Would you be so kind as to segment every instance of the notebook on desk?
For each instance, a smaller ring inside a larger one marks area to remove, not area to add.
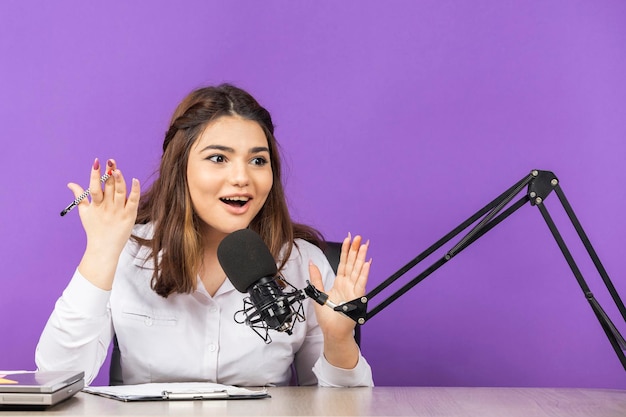
[[[84,386],[84,372],[72,371],[37,371],[35,372],[21,372],[17,373],[3,372],[0,373],[0,407],[5,406],[51,406],[71,397],[81,390]]]
[[[220,400],[269,398],[270,396],[265,388],[257,389],[250,389],[228,385],[206,382],[177,382],[173,383],[148,383],[133,385],[106,386],[100,387],[91,386],[84,389],[84,392],[126,402],[133,401],[162,401],[185,400]]]

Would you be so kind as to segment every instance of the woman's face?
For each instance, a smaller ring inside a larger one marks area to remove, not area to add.
[[[212,122],[208,125],[190,150],[187,169],[187,176],[189,191],[194,211],[205,225],[208,234],[205,238],[221,240],[224,235],[247,227],[262,208],[272,187],[273,177],[267,140],[261,127],[257,122],[243,119],[235,116],[224,116]]]

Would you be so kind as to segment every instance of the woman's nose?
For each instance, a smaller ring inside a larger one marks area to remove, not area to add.
[[[248,168],[247,164],[243,163],[234,163],[231,165],[230,176],[230,180],[231,184],[235,186],[242,187],[249,185],[249,177]]]

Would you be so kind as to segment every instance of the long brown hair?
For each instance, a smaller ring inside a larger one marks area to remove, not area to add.
[[[263,130],[267,139],[273,176],[273,184],[265,204],[248,227],[260,234],[276,260],[283,249],[279,270],[283,267],[290,255],[296,238],[303,238],[321,247],[323,239],[318,231],[308,226],[292,222],[288,210],[281,178],[281,166],[278,145],[274,136],[274,127],[270,114],[248,92],[229,84],[224,84],[214,87],[204,87],[191,92],[176,108],[165,136],[158,177],[142,196],[136,223],[140,224],[153,223],[154,235],[148,239],[132,236],[141,244],[149,247],[155,267],[151,285],[154,291],[164,297],[177,293],[188,293],[195,290],[202,253],[202,240],[200,232],[200,220],[194,212],[188,189],[186,173],[190,149],[209,123],[223,116],[237,116],[257,122]]]

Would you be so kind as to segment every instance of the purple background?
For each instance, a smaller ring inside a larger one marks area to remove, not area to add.
[[[0,168],[0,263],[0,369],[33,369],[35,344],[52,308],[80,260],[85,241],[77,212],[61,219],[58,212],[73,199],[66,185],[70,180],[86,184],[92,159],[114,157],[125,174],[147,184],[158,162],[163,134],[176,103],[194,87],[228,81],[248,89],[272,112],[285,156],[288,197],[295,219],[317,226],[329,239],[339,240],[349,231],[371,239],[372,268],[370,289],[534,168],[554,171],[618,290],[626,297],[624,237],[626,122],[626,3],[622,1],[430,1],[205,2],[137,1],[130,2],[0,1]],[[363,326],[363,352],[372,364],[377,385],[516,386],[553,386],[626,388],[625,373],[536,208],[527,206]],[[555,195],[546,201],[594,292],[624,334],[626,328],[562,214]],[[107,382],[106,365],[96,382]]]

